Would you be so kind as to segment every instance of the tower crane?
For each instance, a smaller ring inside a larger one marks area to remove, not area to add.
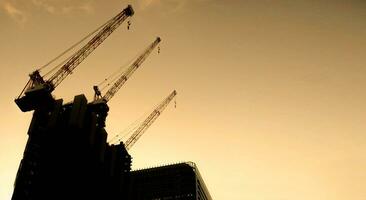
[[[76,67],[89,55],[117,28],[129,17],[134,16],[134,11],[131,5],[128,5],[124,10],[111,19],[101,27],[99,32],[84,46],[75,53],[66,61],[64,65],[55,72],[49,79],[45,80],[43,76],[42,77],[40,73],[40,69],[33,72],[29,75],[30,79],[24,88],[21,93],[15,100],[15,102],[22,111],[24,112],[36,109],[38,106],[48,102],[53,99],[51,93],[67,76],[71,74]]]
[[[151,125],[160,115],[168,105],[174,98],[177,94],[176,90],[174,90],[171,94],[162,101],[154,110],[138,127],[132,134],[130,138],[125,142],[125,147],[128,151],[137,141],[146,131]],[[120,135],[116,135],[118,136],[114,138],[116,138]]]
[[[107,103],[118,91],[124,84],[128,79],[138,68],[146,59],[157,45],[161,42],[161,38],[157,37],[155,41],[149,45],[143,53],[124,71],[109,89],[103,97],[101,93],[101,92],[98,87],[99,86],[94,86],[93,88],[95,92],[94,99],[94,103],[101,103],[99,102]]]

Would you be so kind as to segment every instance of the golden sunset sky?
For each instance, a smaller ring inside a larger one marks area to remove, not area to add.
[[[162,38],[160,55],[155,50],[142,66],[109,103],[110,109],[106,128],[110,137],[121,132],[142,115],[148,112],[175,88],[178,93],[176,110],[171,104],[129,152],[133,157],[133,169],[155,166],[183,161],[192,161],[196,163],[213,198],[219,200],[366,200],[366,1],[362,0],[138,0],[134,1],[116,0],[0,0],[0,89],[1,93],[0,104],[0,200],[10,199],[16,174],[27,139],[27,130],[33,113],[22,113],[13,101],[28,80],[28,74],[57,55],[130,4],[135,8],[130,31],[123,24],[78,67],[53,93],[56,97],[71,101],[74,95],[83,93],[91,100],[93,93],[92,87],[113,72],[130,61],[158,36]]]

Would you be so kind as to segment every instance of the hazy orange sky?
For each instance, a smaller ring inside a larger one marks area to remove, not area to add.
[[[177,108],[171,105],[130,151],[135,169],[183,161],[192,161],[196,163],[214,199],[237,200],[366,200],[366,194],[366,93],[366,1],[362,0],[149,0],[128,1],[119,0],[0,0],[0,89],[1,93],[0,108],[3,114],[0,118],[0,199],[10,199],[16,174],[27,138],[27,130],[33,113],[22,113],[13,101],[28,80],[27,74],[44,64],[131,3],[135,9],[130,32],[123,24],[56,89],[53,94],[68,101],[76,94],[85,93],[90,100],[93,94],[92,86],[133,58],[159,35],[162,39],[160,55],[154,52],[142,66],[109,103],[111,109],[107,121],[107,130],[111,136],[120,132],[159,102],[174,89],[178,90]]]

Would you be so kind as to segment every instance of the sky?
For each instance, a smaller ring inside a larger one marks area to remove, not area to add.
[[[111,138],[147,113],[173,90],[177,90],[177,107],[170,105],[129,152],[133,158],[133,169],[143,168],[191,160],[196,163],[213,199],[248,200],[366,200],[366,126],[364,122],[366,114],[366,1],[362,0],[141,0],[134,1],[118,0],[0,0],[0,92],[0,108],[2,112],[0,116],[0,199],[10,199],[16,174],[27,139],[27,130],[33,113],[22,113],[13,101],[28,80],[28,74],[43,65],[130,4],[135,8],[135,14],[131,19],[131,29],[124,23],[77,68],[53,93],[58,98],[71,101],[74,95],[84,93],[90,100],[93,95],[92,86],[100,82],[111,73],[128,63],[159,35],[162,39],[160,55],[155,51],[150,56],[109,103],[110,109],[106,128]]]

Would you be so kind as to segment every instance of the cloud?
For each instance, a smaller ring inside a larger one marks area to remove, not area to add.
[[[146,9],[148,7],[152,4],[154,3],[155,4],[161,1],[159,0],[141,0],[140,4],[140,8],[142,9]]]
[[[46,1],[40,0],[32,0],[33,5],[35,6],[43,9],[49,13],[54,14],[55,12],[55,7],[51,5]]]
[[[0,10],[7,14],[8,16],[16,22],[23,25],[24,24],[31,19],[32,15],[36,15],[38,13],[46,13],[54,15],[59,15],[77,13],[79,14],[82,13],[90,14],[94,12],[93,1],[91,0],[72,0],[74,1],[68,0],[0,0]]]
[[[63,8],[59,11],[63,14],[67,14],[73,12],[80,12],[89,13],[89,14],[94,12],[94,8],[89,4],[82,4],[84,5],[74,6],[67,6],[61,7]]]
[[[157,6],[162,7],[165,12],[169,12],[173,13],[179,11],[180,11],[185,8],[188,4],[199,3],[206,3],[211,1],[213,0],[139,0],[140,9],[143,10],[144,10],[150,7]]]
[[[139,3],[140,6],[139,6],[141,10],[144,10],[150,7],[156,7],[158,6],[164,10],[164,12],[176,12],[182,9],[186,4],[189,0],[140,0]]]
[[[93,13],[94,9],[92,5],[91,6],[92,1],[88,0],[80,0],[76,1],[60,0],[57,1],[53,0],[32,0],[32,5],[51,14],[69,14],[73,12],[84,13]]]
[[[3,2],[1,5],[2,8],[8,16],[18,23],[21,24],[23,24],[28,20],[26,15],[23,11],[18,8],[13,4],[10,2]]]

